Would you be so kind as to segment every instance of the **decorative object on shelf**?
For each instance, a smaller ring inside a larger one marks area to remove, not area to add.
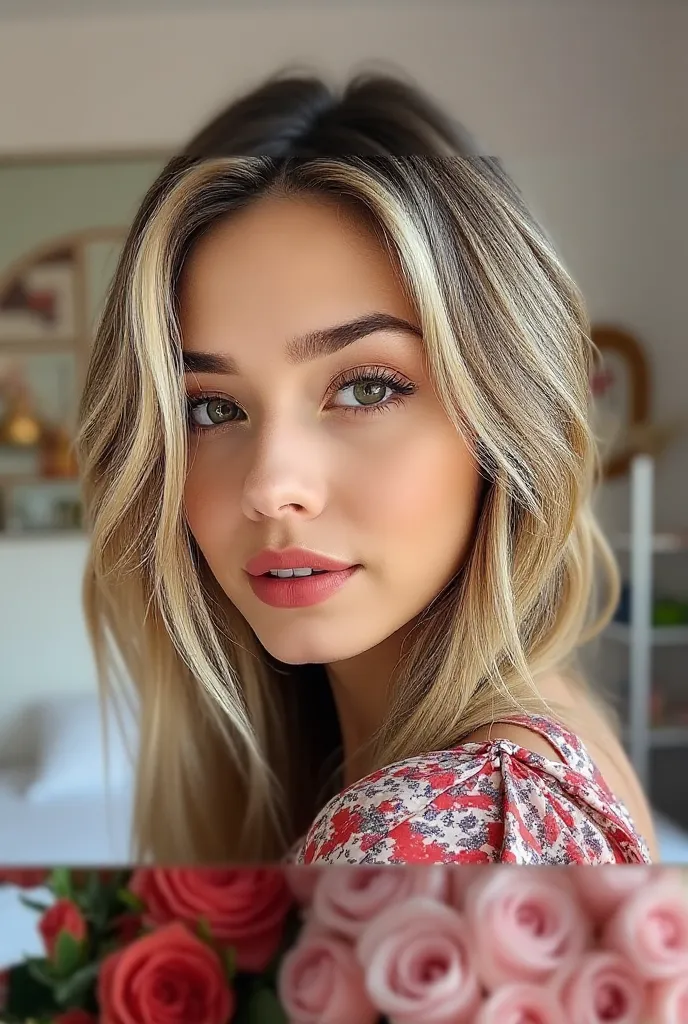
[[[668,597],[664,598],[655,597],[652,603],[652,625],[657,628],[688,624],[688,602]],[[630,582],[623,582],[620,599],[614,617],[615,622],[627,624],[631,622],[631,612],[632,594]]]
[[[23,534],[80,529],[82,518],[79,480],[55,478],[46,480],[24,484],[15,483],[9,492],[5,511],[7,532],[14,534]]]
[[[41,476],[48,478],[74,478],[79,474],[71,436],[64,427],[58,426],[44,428],[41,444]]]
[[[631,759],[643,788],[648,791],[650,783],[651,749],[688,747],[688,718],[672,709],[670,721],[658,728],[652,726],[658,700],[653,696],[655,647],[688,646],[688,626],[675,620],[684,616],[684,602],[671,599],[656,599],[654,595],[654,557],[667,554],[688,554],[688,531],[681,529],[670,532],[654,533],[655,453],[662,450],[677,433],[676,426],[659,430],[638,430],[642,441],[632,456],[630,466],[630,533],[619,538],[615,548],[629,554],[629,580],[623,588],[615,620],[609,624],[605,635],[611,640],[622,643],[628,651],[627,726],[626,735]]]
[[[594,404],[595,430],[604,453],[604,469],[606,478],[615,478],[628,472],[631,454],[627,449],[627,436],[630,428],[648,422],[650,415],[650,376],[648,363],[643,349],[638,339],[620,327],[601,324],[592,326],[591,337],[596,349],[596,360],[591,382]]]
[[[18,346],[25,342],[70,341],[77,333],[76,319],[77,253],[70,245],[57,244],[40,255],[27,266],[22,265],[6,279],[0,293],[0,342]]]
[[[683,435],[688,428],[688,417],[675,417],[670,420],[659,423],[652,423],[646,422],[631,426],[627,433],[625,448],[625,454],[630,459],[637,455],[645,454],[657,459],[669,448],[672,443]]]
[[[37,446],[41,437],[41,426],[37,418],[32,412],[28,386],[19,369],[18,365],[11,363],[0,380],[0,398],[2,402],[0,420],[0,445],[13,446],[24,448]]]
[[[16,262],[0,274],[0,371],[3,380],[0,412],[0,497],[2,530],[17,533],[78,529],[81,524],[80,498],[75,483],[79,472],[73,448],[73,427],[77,401],[90,350],[91,315],[87,307],[92,285],[89,281],[89,247],[104,247],[109,247],[113,262],[125,232],[124,227],[86,230],[46,243]],[[71,483],[68,492],[54,485]]]
[[[597,357],[590,384],[594,400],[593,411],[595,429],[603,454],[604,476],[609,479],[627,474],[633,457],[638,454],[647,454],[657,458],[678,437],[688,428],[688,418],[682,417],[659,423],[651,421],[651,381],[648,361],[641,344],[636,337],[621,328],[607,325],[597,325],[592,327],[591,336],[597,350]]]
[[[72,450],[77,407],[90,354],[94,326],[100,314],[127,230],[141,199],[168,158],[164,153],[122,153],[85,156],[38,157],[0,162],[0,344],[0,420],[4,425],[5,440],[0,443],[0,532],[15,533],[74,529],[80,522],[77,466]],[[9,373],[24,386],[21,396],[4,394],[2,382]]]

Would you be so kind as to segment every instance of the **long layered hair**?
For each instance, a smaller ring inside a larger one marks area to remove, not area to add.
[[[374,742],[374,766],[455,744],[474,729],[517,711],[544,709],[536,678],[555,669],[579,678],[577,650],[606,624],[618,598],[618,569],[590,506],[601,466],[590,418],[591,339],[582,297],[498,159],[487,157],[414,86],[380,75],[357,76],[338,94],[315,77],[277,76],[230,105],[166,166],[143,200],[121,255],[95,340],[80,409],[77,443],[90,548],[84,583],[85,609],[104,698],[133,684],[140,732],[135,812],[136,857],[161,861],[269,860],[281,857],[306,828],[324,800],[321,784],[340,739],[335,710],[323,667],[281,665],[272,660],[214,579],[185,519],[184,490],[189,445],[176,288],[186,259],[196,242],[216,223],[268,195],[315,195],[353,206],[374,225],[418,314],[432,384],[455,429],[471,439],[486,484],[472,549],[462,569],[415,624],[394,678],[388,714]]]

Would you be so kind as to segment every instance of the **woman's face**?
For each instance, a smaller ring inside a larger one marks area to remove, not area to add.
[[[265,198],[219,225],[199,242],[183,269],[180,304],[189,409],[190,452],[185,497],[188,524],[216,580],[272,656],[285,663],[334,663],[368,651],[412,622],[459,570],[472,543],[482,484],[472,453],[447,417],[428,382],[418,322],[386,254],[369,226],[349,210],[318,198]],[[263,575],[271,569],[282,571],[281,577]]]

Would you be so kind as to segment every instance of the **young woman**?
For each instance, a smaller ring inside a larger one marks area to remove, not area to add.
[[[85,581],[86,612],[106,694],[121,662],[137,693],[140,728],[135,829],[138,857],[203,862],[293,859],[303,863],[474,862],[565,863],[644,862],[654,854],[651,818],[631,767],[577,666],[577,651],[607,623],[619,593],[616,565],[590,508],[599,460],[589,418],[591,346],[582,298],[497,159],[483,157],[425,96],[401,81],[373,76],[355,78],[340,96],[309,78],[276,78],[235,102],[168,165],[148,193],[130,231],[97,335],[81,407],[78,446],[92,546]]]

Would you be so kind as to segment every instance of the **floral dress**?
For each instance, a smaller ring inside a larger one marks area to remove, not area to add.
[[[549,718],[514,716],[503,721],[524,726],[545,737],[561,756],[563,764],[504,739],[466,743],[448,750],[413,757],[379,770],[343,790],[325,806],[292,856],[295,863],[406,864],[511,862],[521,864],[558,864],[651,863],[648,847],[635,828],[626,808],[612,793],[580,740]]]

